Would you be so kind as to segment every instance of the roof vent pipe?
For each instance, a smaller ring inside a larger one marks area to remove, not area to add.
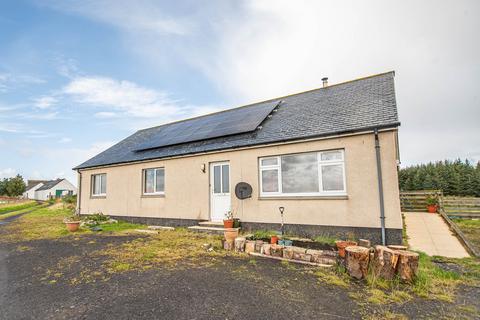
[[[328,87],[328,77],[325,77],[320,80],[322,80],[323,88]]]

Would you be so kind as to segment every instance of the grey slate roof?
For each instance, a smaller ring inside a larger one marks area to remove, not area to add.
[[[49,180],[28,180],[27,183],[26,190],[24,191],[27,191],[41,183],[44,183],[48,181]]]
[[[65,179],[58,179],[54,180],[46,181],[43,186],[36,190],[36,191],[47,190],[51,189],[52,188],[59,183]]]
[[[221,137],[200,141],[168,146],[149,150],[137,151],[139,145],[143,144],[154,136],[166,125],[140,130],[108,149],[73,169],[83,169],[93,167],[191,154],[264,144],[362,131],[367,129],[396,127],[400,124],[398,120],[394,86],[394,71],[381,74],[309,91],[257,103],[257,105],[264,104],[276,104],[283,101],[276,111],[261,124],[262,128],[251,132]],[[203,117],[216,117],[217,112]],[[188,119],[183,121],[188,125]],[[226,110],[221,113],[230,112]]]

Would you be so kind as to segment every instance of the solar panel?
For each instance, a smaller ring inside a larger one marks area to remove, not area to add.
[[[269,103],[265,103],[233,109],[192,119],[164,125],[159,127],[157,132],[152,135],[147,141],[139,145],[136,151],[151,149],[190,142],[243,133],[254,131],[259,126],[278,104],[276,101]]]

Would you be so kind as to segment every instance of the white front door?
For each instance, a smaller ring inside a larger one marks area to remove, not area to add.
[[[220,162],[216,163],[210,163],[210,197],[211,201],[210,208],[210,217],[211,221],[221,221],[225,218],[225,214],[231,209],[230,184],[230,167],[228,162]]]

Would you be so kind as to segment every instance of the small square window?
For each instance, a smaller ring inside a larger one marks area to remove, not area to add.
[[[143,185],[144,194],[164,194],[165,178],[165,173],[164,168],[153,168],[151,169],[144,169],[144,187]]]
[[[102,196],[106,195],[106,174],[94,174],[96,175],[92,175],[92,195],[95,196]]]

